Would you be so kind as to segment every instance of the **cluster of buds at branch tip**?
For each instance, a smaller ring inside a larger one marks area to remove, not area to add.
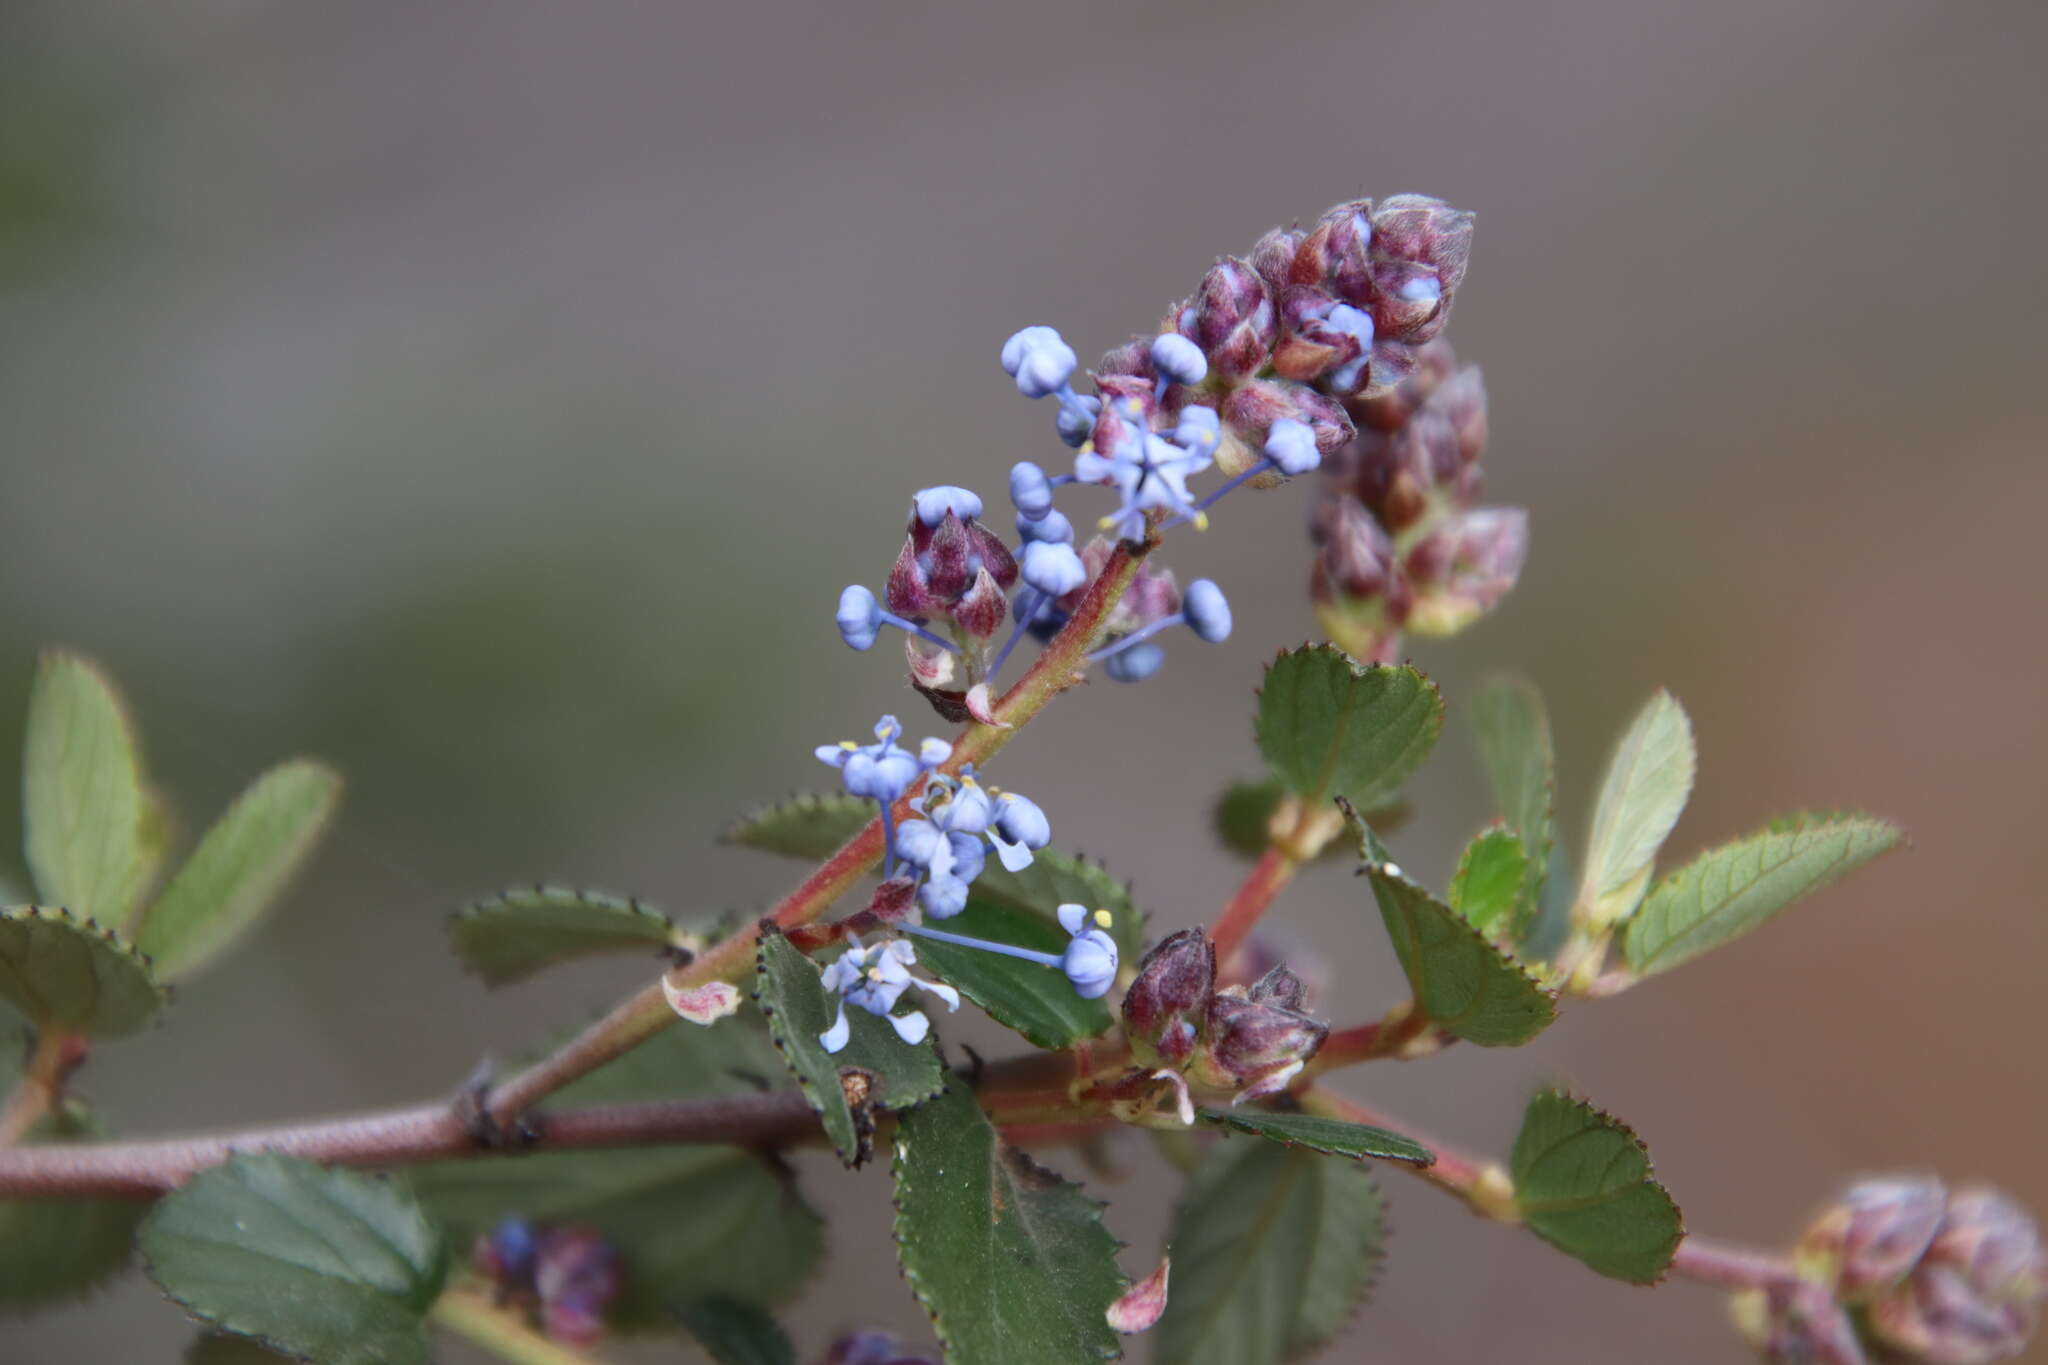
[[[1151,949],[1140,963],[1122,1004],[1123,1032],[1134,1056],[1143,1066],[1172,1073],[1197,1089],[1229,1095],[1234,1104],[1284,1091],[1321,1047],[1329,1027],[1305,1012],[1305,987],[1285,965],[1276,965],[1252,985],[1218,988],[1215,950],[1203,928],[1189,928],[1169,936]]]
[[[1359,431],[1352,443],[1324,465],[1325,479],[1311,515],[1311,535],[1317,550],[1310,588],[1323,626],[1332,639],[1362,660],[1385,662],[1397,657],[1402,631],[1437,636],[1456,634],[1491,609],[1516,583],[1527,551],[1527,514],[1520,509],[1477,506],[1487,429],[1485,388],[1477,367],[1458,368],[1447,344],[1437,340],[1419,348],[1408,376],[1386,394],[1349,401]]]
[[[578,1226],[545,1227],[514,1216],[503,1221],[492,1233],[479,1238],[472,1252],[472,1266],[489,1281],[494,1302],[526,1311],[548,1337],[579,1348],[593,1345],[604,1333],[604,1313],[623,1287],[622,1272],[617,1251],[594,1229]]]
[[[1793,1252],[1798,1281],[1738,1295],[1732,1306],[1738,1325],[1769,1361],[1919,1361],[1939,1365],[1984,1365],[2022,1352],[2038,1324],[2040,1303],[2048,1288],[2048,1267],[2038,1229],[2022,1209],[1995,1190],[1972,1188],[1951,1192],[1932,1176],[1898,1176],[1862,1180],[1808,1227]]]

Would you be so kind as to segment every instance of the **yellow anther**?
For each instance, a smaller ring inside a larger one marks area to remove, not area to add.
[[[1204,531],[1208,529],[1209,519],[1205,511],[1197,511],[1192,518],[1192,523],[1197,531]]]
[[[843,750],[851,752],[857,750],[858,746],[855,741],[847,740],[843,740],[839,742],[839,747]]]
[[[1097,926],[1104,929],[1109,928],[1113,922],[1113,918],[1110,912],[1099,908],[1093,912],[1093,919]]]
[[[1110,529],[1117,523],[1117,518],[1113,515],[1108,515],[1099,519],[1098,524],[1098,528],[1105,531]]]

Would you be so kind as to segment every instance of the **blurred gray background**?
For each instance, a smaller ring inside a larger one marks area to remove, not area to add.
[[[847,653],[827,620],[839,585],[885,574],[910,488],[957,480],[996,498],[1011,460],[1055,457],[1045,409],[1018,400],[994,360],[1011,329],[1054,323],[1088,356],[1149,325],[1219,254],[1347,196],[1425,190],[1479,212],[1475,260],[1450,336],[1489,376],[1491,499],[1531,508],[1535,543],[1522,586],[1493,621],[1413,657],[1444,683],[1454,714],[1401,849],[1433,881],[1487,814],[1458,703],[1486,672],[1521,668],[1550,696],[1562,757],[1561,814],[1574,835],[1610,735],[1658,683],[1691,708],[1704,755],[1679,854],[1800,806],[1855,803],[1902,820],[1916,843],[1764,933],[1619,1000],[1578,1006],[1531,1048],[1352,1074],[1352,1093],[1474,1148],[1504,1150],[1529,1087],[1562,1077],[1633,1122],[1699,1232],[1779,1243],[1851,1172],[1932,1165],[2048,1205],[2041,1070],[2043,671],[2040,532],[2048,507],[2043,401],[2044,10],[2037,0],[1168,5],[198,3],[15,2],[0,9],[0,711],[11,744],[37,646],[66,643],[102,659],[134,696],[153,766],[197,832],[248,776],[287,752],[323,754],[352,780],[342,825],[282,915],[143,1039],[99,1055],[81,1085],[130,1134],[418,1099],[638,981],[642,967],[603,963],[488,998],[444,951],[443,912],[506,883],[542,876],[637,893],[679,912],[762,906],[795,880],[792,866],[712,845],[716,826],[753,800],[827,782],[808,751],[894,708],[927,733],[888,656]],[[1061,844],[1108,856],[1165,929],[1209,918],[1236,869],[1209,841],[1203,794],[1256,766],[1246,708],[1263,657],[1309,634],[1302,490],[1234,499],[1209,535],[1176,537],[1168,562],[1226,585],[1240,628],[1219,648],[1183,640],[1143,690],[1098,685],[1056,707],[996,775],[1047,806]],[[1398,1235],[1377,1297],[1331,1360],[1741,1361],[1712,1291],[1623,1288],[1390,1172]],[[837,1211],[829,1272],[791,1322],[807,1355],[850,1322],[924,1326],[890,1264],[885,1175],[805,1162],[812,1194]],[[7,1363],[173,1360],[182,1316],[134,1277],[90,1304],[0,1329]],[[1328,1012],[1356,1023],[1397,999],[1399,979],[1359,888],[1337,867],[1307,875],[1277,917],[1344,971]],[[1172,1190],[1138,1143],[1111,1216],[1137,1271],[1156,1257]]]

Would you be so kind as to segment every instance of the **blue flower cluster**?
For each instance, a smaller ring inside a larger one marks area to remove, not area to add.
[[[921,804],[925,818],[906,821],[896,835],[894,847],[897,857],[920,870],[923,879],[917,897],[927,916],[947,919],[965,909],[970,885],[980,874],[985,858],[984,838],[994,847],[1003,866],[1014,872],[1032,864],[1034,851],[1050,843],[1050,824],[1040,806],[1019,794],[981,786],[969,764],[957,777],[940,774],[929,782]]]

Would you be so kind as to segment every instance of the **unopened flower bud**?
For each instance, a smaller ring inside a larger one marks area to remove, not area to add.
[[[1350,404],[1350,410],[1361,429],[1392,433],[1406,425],[1423,404],[1457,369],[1455,355],[1448,342],[1436,340],[1419,347],[1409,348],[1411,364],[1407,373],[1399,382],[1376,387],[1372,397],[1363,397]]]
[[[2019,1353],[2037,1326],[2040,1301],[2048,1287],[2048,1271],[2038,1230],[2024,1211],[1998,1192],[1982,1188],[1961,1190],[1949,1198],[1942,1223],[1918,1265],[1898,1288],[1867,1306],[1867,1319],[1872,1336],[1897,1352],[1938,1365],[1978,1365]]]
[[[1055,329],[1043,326],[1032,326],[1020,330],[1006,341],[1001,354],[1001,362],[1005,371],[1015,379],[1020,393],[1034,399],[1050,395],[1067,383],[1078,363],[1075,354]]]
[[[1122,1002],[1123,1029],[1134,1051],[1144,1060],[1178,1068],[1187,1065],[1195,1049],[1197,1031],[1214,988],[1216,965],[1214,950],[1203,929],[1197,927],[1176,932],[1153,947],[1138,964],[1137,973]]]
[[[1198,638],[1210,643],[1220,642],[1230,635],[1233,623],[1229,605],[1222,591],[1212,580],[1198,579],[1191,583],[1184,597],[1184,610],[1188,624]]]
[[[1135,644],[1102,660],[1104,674],[1113,681],[1125,683],[1141,682],[1155,675],[1165,662],[1165,650],[1160,646],[1149,641]]]
[[[1256,373],[1266,362],[1279,331],[1269,286],[1251,262],[1226,257],[1209,270],[1184,316],[1188,333],[1207,356],[1210,368],[1229,381]]]
[[[1413,594],[1406,575],[1393,556],[1392,542],[1372,514],[1351,497],[1325,492],[1318,500],[1310,528],[1318,546],[1310,589],[1318,618],[1330,639],[1362,662],[1391,662],[1398,652],[1401,630],[1413,606]]]
[[[1025,582],[1051,597],[1058,598],[1084,585],[1088,580],[1088,572],[1078,553],[1068,544],[1033,540],[1024,546],[1021,563],[1021,573]]]
[[[1282,1090],[1318,1051],[1327,1035],[1329,1026],[1297,1010],[1269,1001],[1252,1000],[1242,987],[1231,987],[1210,996],[1194,1065],[1195,1078],[1205,1085],[1237,1091],[1237,1101],[1253,1099]]]
[[[1411,550],[1402,563],[1413,595],[1413,605],[1406,622],[1408,628],[1424,635],[1442,636],[1458,633],[1489,610],[1516,584],[1528,549],[1527,512],[1518,508],[1480,508],[1450,516]]]
[[[974,638],[984,640],[994,635],[1001,627],[1007,615],[1008,603],[1004,592],[985,566],[978,569],[972,587],[953,605],[952,616],[961,629]]]
[[[1071,544],[1074,538],[1074,530],[1068,517],[1053,508],[1034,520],[1020,513],[1016,522],[1018,534],[1023,541]]]
[[[549,1230],[541,1236],[535,1270],[535,1284],[540,1300],[544,1328],[549,1336],[575,1346],[589,1346],[603,1334],[603,1314],[622,1289],[622,1275],[617,1252],[594,1228],[566,1227]]]
[[[1848,1314],[1830,1297],[1824,1287],[1807,1281],[1788,1281],[1765,1288],[1744,1291],[1730,1299],[1730,1315],[1739,1333],[1772,1365],[1865,1365],[1867,1358]]]
[[[962,599],[977,588],[979,577],[985,573],[999,590],[1007,590],[1017,580],[1018,568],[1006,545],[968,512],[979,513],[980,499],[964,489],[941,487],[922,490],[914,501],[907,538],[892,570],[884,593],[889,611],[912,621],[953,616]],[[967,609],[978,616],[985,613],[985,604],[979,600]]]
[[[1224,401],[1221,416],[1227,434],[1215,457],[1218,470],[1231,477],[1240,474],[1267,459],[1265,447],[1275,422],[1290,418],[1308,427],[1320,456],[1327,458],[1353,440],[1355,430],[1339,402],[1301,384],[1255,379],[1234,389]],[[1276,486],[1286,477],[1275,469],[1251,479],[1253,487]]]
[[[1404,194],[1389,198],[1372,213],[1372,254],[1375,264],[1373,309],[1377,324],[1394,339],[1415,344],[1430,340],[1448,320],[1453,294],[1462,283],[1469,261],[1474,219],[1471,213],[1453,209],[1445,202],[1427,196]]]
[[[1809,1277],[1833,1284],[1842,1302],[1860,1303],[1895,1288],[1922,1258],[1942,1223],[1948,1194],[1938,1178],[1909,1176],[1866,1180],[1851,1187],[1839,1202],[1808,1227],[1794,1250],[1795,1260]]]
[[[1359,288],[1368,277],[1371,263],[1369,253],[1376,230],[1371,220],[1372,200],[1363,199],[1333,206],[1299,244],[1292,269],[1293,282],[1326,286],[1353,303],[1366,302]]]
[[[1013,466],[1009,481],[1010,497],[1020,516],[1026,520],[1035,521],[1045,516],[1053,508],[1053,492],[1049,479],[1041,467],[1031,461],[1020,461]]]
[[[1254,1001],[1272,1003],[1296,1010],[1302,1009],[1306,993],[1306,985],[1285,963],[1276,964],[1247,989],[1248,998]]]
[[[1303,236],[1301,230],[1276,228],[1267,232],[1255,243],[1246,260],[1266,285],[1270,295],[1276,296],[1284,287],[1293,282],[1292,275],[1294,264]]]
[[[1171,382],[1189,386],[1201,384],[1208,374],[1208,362],[1202,348],[1190,339],[1177,333],[1165,333],[1154,338],[1148,349],[1156,374]]]

